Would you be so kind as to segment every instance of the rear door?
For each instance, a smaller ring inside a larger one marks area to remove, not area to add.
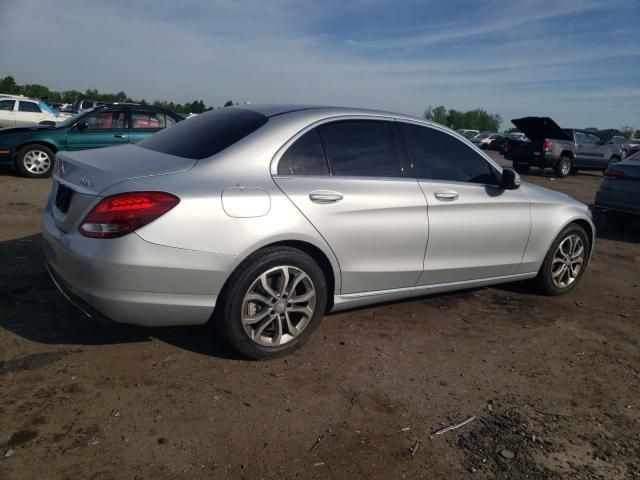
[[[425,125],[400,122],[399,127],[407,147],[409,158],[428,204],[429,237],[424,263],[424,271],[419,281],[419,285],[431,285],[505,276],[515,274],[521,263],[531,229],[529,201],[522,190],[505,190],[498,186],[499,171],[478,152],[447,131]]]
[[[81,128],[77,125],[70,129],[67,135],[67,150],[80,150],[118,145],[128,143],[128,138],[129,134],[127,117],[124,109],[112,109],[110,110],[100,110],[83,118],[86,128]]]
[[[397,133],[392,119],[385,119],[364,117],[351,120],[333,121],[312,129],[299,136],[279,159],[274,181],[322,235],[334,252],[340,264],[343,294],[411,287],[415,285],[422,271],[428,224],[425,198],[415,178],[406,175],[400,156]]]
[[[606,168],[605,153],[605,147],[600,145],[601,142],[599,138],[595,135],[585,132],[575,131],[576,149],[576,158],[577,162],[580,166],[597,168],[598,167]]]
[[[16,114],[15,119],[16,125],[25,124],[36,124],[43,120],[44,120],[44,115],[40,107],[35,102],[29,101],[24,101],[20,100],[18,103],[18,110]]]
[[[15,113],[14,109],[15,107],[16,101],[11,99],[2,99],[0,102],[0,127],[11,126],[15,126]]]
[[[131,118],[130,122],[129,143],[135,143],[177,122],[172,117],[162,112],[142,109],[130,109]]]

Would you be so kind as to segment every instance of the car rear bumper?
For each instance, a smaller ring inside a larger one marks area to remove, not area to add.
[[[234,257],[161,246],[147,242],[134,233],[121,238],[105,240],[85,238],[78,233],[65,233],[56,226],[48,205],[43,220],[44,251],[47,267],[54,281],[65,297],[90,317],[105,318],[116,322],[147,326],[193,325],[206,323],[212,315],[218,295],[233,265]]]

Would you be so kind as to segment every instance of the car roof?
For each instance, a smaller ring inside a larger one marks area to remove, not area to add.
[[[33,98],[19,95],[0,94],[0,99],[21,100],[25,101],[24,100],[36,102],[38,102],[41,100]]]
[[[268,117],[272,117],[280,115],[289,114],[314,110],[320,113],[333,116],[344,115],[365,115],[391,117],[412,120],[418,120],[424,123],[431,124],[435,123],[416,116],[380,110],[349,107],[310,105],[282,104],[244,104],[226,108],[234,108],[250,110]]]

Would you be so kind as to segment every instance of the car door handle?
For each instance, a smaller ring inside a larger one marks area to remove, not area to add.
[[[128,137],[124,134],[114,134],[113,137],[116,138],[125,138]]]
[[[315,203],[325,204],[338,202],[343,199],[343,195],[337,192],[331,191],[326,191],[315,191],[310,193],[309,196],[310,200]]]
[[[452,190],[441,190],[443,191],[438,191],[434,193],[435,197],[439,200],[444,201],[453,201],[458,199],[460,195],[456,192]]]

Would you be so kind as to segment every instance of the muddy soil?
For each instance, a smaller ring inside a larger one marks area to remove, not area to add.
[[[597,216],[598,236],[592,263],[581,284],[569,295],[551,298],[538,295],[519,283],[372,307],[327,316],[309,343],[291,357],[260,363],[237,358],[208,327],[153,329],[101,324],[87,319],[59,295],[43,270],[40,242],[40,216],[51,182],[23,179],[3,170],[0,183],[0,479],[210,479],[214,478],[389,479],[437,478],[512,479],[640,479],[640,222],[623,232],[612,230]],[[580,174],[563,179],[533,170],[525,180],[564,192],[592,204],[601,174]],[[437,436],[434,432],[473,416],[477,418],[462,427]]]

